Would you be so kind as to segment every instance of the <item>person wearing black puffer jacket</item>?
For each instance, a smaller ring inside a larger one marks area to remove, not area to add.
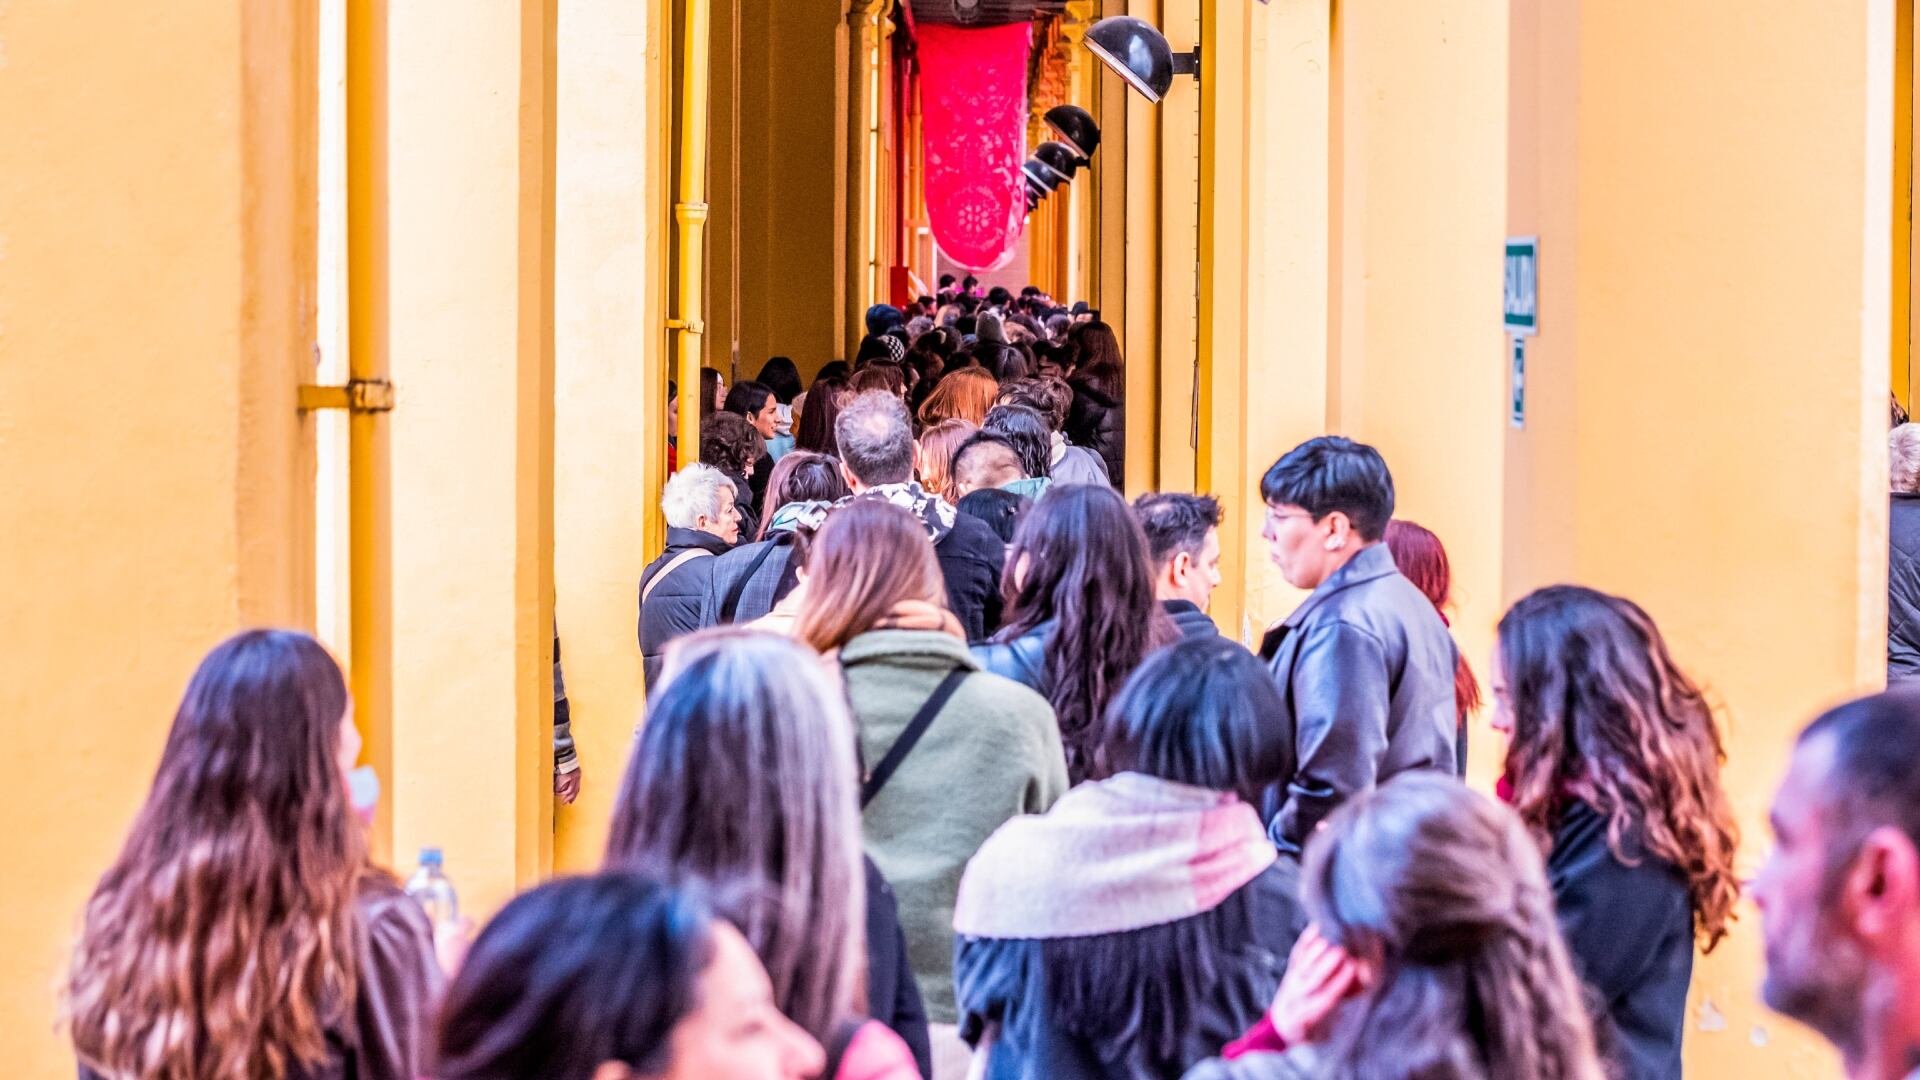
[[[657,682],[664,650],[671,640],[701,627],[701,609],[717,556],[727,551],[740,538],[741,522],[733,479],[714,467],[691,463],[667,480],[661,499],[668,527],[666,550],[643,570],[639,583],[638,635],[647,685]]]
[[[1117,339],[1110,325],[1094,322],[1076,328],[1072,337],[1076,370],[1068,383],[1074,394],[1064,430],[1070,443],[1092,449],[1106,462],[1110,481],[1117,488],[1124,489],[1125,425],[1125,374]]]

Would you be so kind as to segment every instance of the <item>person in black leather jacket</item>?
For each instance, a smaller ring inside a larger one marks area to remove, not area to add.
[[[1028,512],[1006,557],[1010,569],[1003,584],[1008,622],[992,642],[975,647],[975,655],[986,669],[1018,681],[1041,693],[1055,708],[1067,757],[1069,777],[1075,783],[1092,775],[1091,749],[1109,700],[1151,651],[1179,639],[1179,633],[1155,601],[1145,537],[1124,500],[1113,489],[1093,485],[1070,485],[1049,490]]]
[[[1302,444],[1275,462],[1262,480],[1270,556],[1291,585],[1313,591],[1283,622],[1268,630],[1261,647],[1287,707],[1275,719],[1275,737],[1294,740],[1298,762],[1295,776],[1269,793],[1266,807],[1270,834],[1282,852],[1296,856],[1315,827],[1346,799],[1402,772],[1418,769],[1454,770],[1457,723],[1454,690],[1457,648],[1433,604],[1400,573],[1382,539],[1394,508],[1393,482],[1385,462],[1375,448],[1325,435]]]
[[[1219,629],[1207,613],[1212,593],[1221,584],[1219,528],[1222,517],[1221,505],[1214,496],[1179,493],[1149,493],[1136,500],[1132,508],[1146,536],[1153,570],[1156,594],[1163,608],[1185,637],[1218,635]]]

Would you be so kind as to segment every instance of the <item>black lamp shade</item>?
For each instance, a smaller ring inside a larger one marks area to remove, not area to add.
[[[1082,164],[1088,163],[1100,142],[1100,131],[1091,114],[1079,106],[1064,104],[1050,109],[1045,115],[1045,123],[1058,135],[1064,143],[1078,154]]]
[[[1026,181],[1030,187],[1038,188],[1043,194],[1049,194],[1059,187],[1062,181],[1058,174],[1036,158],[1029,158],[1023,165],[1021,170]]]
[[[1132,16],[1117,16],[1099,20],[1086,32],[1085,45],[1151,102],[1159,103],[1170,87],[1175,73],[1172,51],[1167,39],[1151,24]]]
[[[1053,140],[1042,144],[1034,153],[1033,159],[1057,173],[1063,182],[1069,181],[1081,165],[1081,159],[1077,153],[1065,144]]]

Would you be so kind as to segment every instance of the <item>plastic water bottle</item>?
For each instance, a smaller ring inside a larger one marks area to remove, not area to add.
[[[436,927],[457,925],[460,916],[456,891],[444,872],[442,850],[436,847],[423,847],[420,852],[418,868],[406,884],[405,891],[418,902]]]

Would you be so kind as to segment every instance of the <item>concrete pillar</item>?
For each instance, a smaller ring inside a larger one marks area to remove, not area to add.
[[[1894,18],[1891,0],[1808,8],[1795,3],[1589,4],[1513,0],[1508,234],[1539,236],[1539,333],[1527,345],[1525,427],[1507,431],[1503,564],[1507,599],[1546,583],[1573,580],[1633,597],[1659,621],[1678,659],[1724,706],[1729,760],[1724,774],[1744,831],[1743,872],[1750,873],[1770,842],[1763,813],[1799,726],[1825,704],[1881,683],[1884,659],[1887,373],[1891,245]],[[1695,969],[1689,1017],[1689,1076],[1836,1076],[1833,1058],[1816,1040],[1765,1010],[1756,999],[1761,970],[1758,913],[1744,906],[1731,938]]]
[[[399,404],[393,415],[394,851],[404,867],[423,843],[444,847],[449,871],[474,914],[483,916],[547,870],[551,845],[552,393],[553,0],[481,5],[435,0],[390,9],[391,358]]]
[[[648,501],[665,477],[664,261],[657,256],[664,160],[648,137],[649,113],[659,107],[657,32],[649,7],[618,0],[587,0],[570,4],[559,30],[556,275],[555,585],[573,730],[584,772],[582,791],[574,806],[558,808],[555,863],[560,870],[586,871],[600,864],[609,816],[645,701],[635,634],[637,581],[659,539],[647,526],[658,516]]]
[[[248,625],[310,626],[313,611],[312,428],[297,412],[297,385],[312,378],[317,33],[312,3],[201,5],[191,19],[166,6],[119,8],[107,19],[91,5],[8,5],[0,21],[0,323],[0,564],[8,568],[0,702],[17,746],[0,770],[7,827],[0,852],[11,885],[0,893],[0,1024],[14,1076],[72,1075],[72,1051],[56,1028],[54,992],[81,909],[146,791],[178,699],[192,669],[215,642]]]

